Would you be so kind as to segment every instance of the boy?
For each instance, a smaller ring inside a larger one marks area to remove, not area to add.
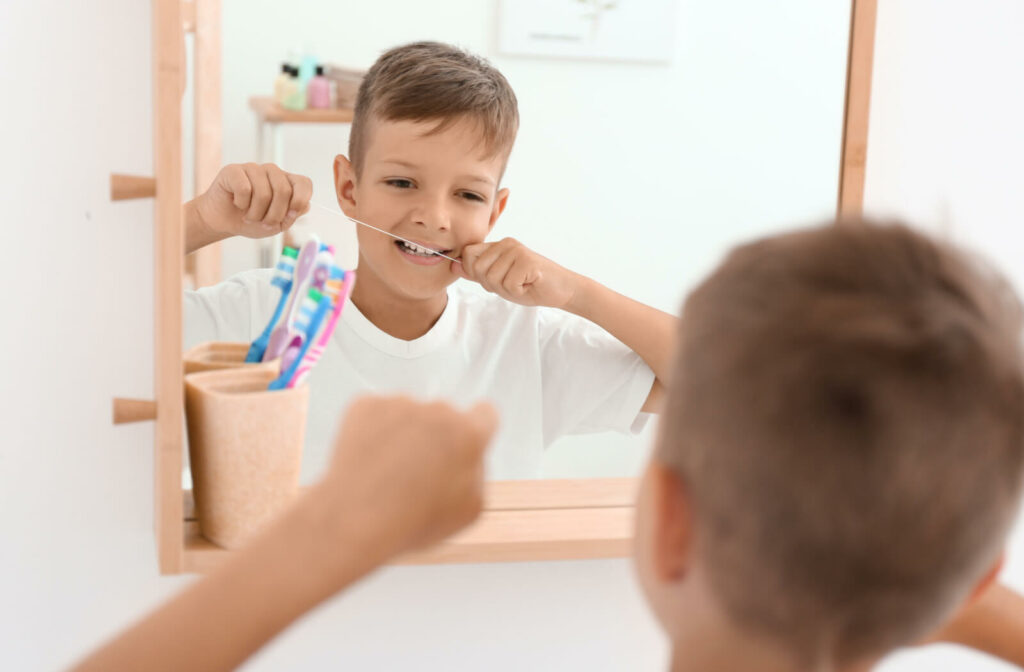
[[[978,265],[908,229],[851,223],[775,237],[738,248],[687,300],[660,434],[638,503],[637,567],[649,601],[673,644],[672,670],[865,670],[890,651],[926,637],[995,579],[1005,538],[1019,506],[1024,468],[1024,383],[1020,346],[1021,308],[1011,290]],[[1024,663],[1019,600],[1018,613],[981,636],[991,652]]]
[[[535,253],[513,239],[484,243],[508,202],[509,190],[499,185],[518,127],[516,98],[504,77],[484,60],[447,45],[425,42],[391,49],[371,67],[360,89],[351,130],[349,156],[333,161],[337,203],[347,215],[414,243],[413,247],[377,231],[357,226],[359,257],[356,286],[331,344],[310,377],[310,414],[303,468],[305,479],[323,470],[335,417],[354,395],[371,391],[404,392],[422,397],[442,396],[462,404],[482,397],[494,401],[504,420],[487,465],[491,479],[536,477],[544,448],[567,433],[637,430],[658,404],[676,318],[622,296]],[[225,167],[211,189],[186,206],[188,249],[235,234],[261,236],[286,228],[309,206],[310,181],[269,166]],[[252,340],[270,317],[278,294],[269,286],[270,271],[247,272],[214,288],[185,295],[186,344],[207,340]],[[471,280],[448,289],[459,277]],[[473,291],[472,282],[491,293]],[[451,263],[433,252],[460,260]]]
[[[1007,530],[1019,505],[1024,468],[1024,371],[1020,357],[1020,307],[1012,293],[958,255],[904,228],[849,224],[774,237],[739,249],[688,299],[665,414],[637,506],[636,566],[651,605],[672,641],[672,670],[867,670],[893,648],[921,640],[994,580]],[[480,510],[481,452],[497,422],[486,404],[463,414],[442,404],[422,405],[405,400],[364,399],[352,406],[335,442],[335,457],[324,479],[249,548],[87,660],[80,669],[229,669],[243,660],[293,619],[397,554],[436,541],[465,524]],[[945,633],[1019,664],[1024,661],[1019,600],[989,589],[982,611],[966,611]],[[1018,610],[991,616],[992,595]]]

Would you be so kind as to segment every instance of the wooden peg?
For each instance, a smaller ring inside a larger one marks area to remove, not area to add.
[[[157,406],[155,401],[149,400],[114,398],[113,403],[113,422],[115,425],[145,421],[155,420],[157,416]]]
[[[112,201],[156,197],[156,182],[154,178],[150,177],[115,174],[111,174],[111,197]]]

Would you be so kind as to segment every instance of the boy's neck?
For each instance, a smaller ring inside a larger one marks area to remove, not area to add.
[[[357,271],[357,279],[350,298],[355,307],[377,328],[395,338],[410,341],[425,335],[436,323],[444,311],[447,304],[447,292],[442,292],[435,296],[420,300],[407,298],[398,296],[388,288],[371,272],[365,271],[365,266],[361,264]]]
[[[796,667],[792,659],[781,657],[776,650],[768,650],[749,641],[731,631],[716,631],[711,628],[694,628],[682,633],[677,633],[672,642],[670,672],[725,672],[753,670],[760,672],[819,672]]]
[[[837,667],[827,654],[818,661],[804,664],[773,639],[740,629],[724,614],[719,606],[708,601],[702,591],[690,591],[676,597],[686,599],[688,608],[675,613],[675,622],[669,627],[672,648],[670,672],[716,672],[757,670],[761,672],[869,672],[874,666],[874,660],[855,666]]]

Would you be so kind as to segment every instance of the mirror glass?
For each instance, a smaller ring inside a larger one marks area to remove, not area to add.
[[[315,201],[337,209],[332,174],[334,155],[347,152],[348,123],[285,123],[260,129],[250,98],[271,95],[283,61],[308,54],[324,64],[365,71],[385,49],[418,39],[457,44],[489,59],[507,77],[518,99],[521,125],[502,183],[512,194],[488,241],[510,236],[563,266],[664,311],[677,313],[683,295],[739,241],[832,216],[837,203],[850,11],[850,1],[654,0],[640,3],[522,2],[373,3],[323,0],[287,3],[276,0],[224,0],[222,8],[223,163],[276,162],[285,170],[312,178]],[[503,407],[505,441],[497,449],[515,457],[489,462],[491,479],[637,476],[653,436],[655,421],[636,434],[608,432],[564,436],[545,446],[543,427],[524,427],[521,410],[537,400],[524,392]],[[302,479],[309,482],[323,466],[343,400],[331,396],[329,382],[313,379]],[[223,297],[236,308],[219,311],[200,308],[185,295],[185,347],[223,335],[226,323],[242,321],[238,328],[256,334],[264,326],[247,323],[253,300],[234,283]],[[350,269],[357,264],[355,225],[315,208],[292,228],[299,242],[312,233],[336,247],[338,262]],[[277,261],[267,241],[232,239],[222,243],[222,274],[225,279]],[[185,191],[191,184],[191,98],[185,94]],[[368,390],[389,389],[356,362],[344,370]],[[429,396],[451,384],[440,370],[417,391]],[[516,369],[506,366],[502,384],[517,389]],[[399,361],[382,377],[394,382],[403,364]],[[473,396],[469,384],[454,396]],[[479,377],[492,375],[481,362]]]

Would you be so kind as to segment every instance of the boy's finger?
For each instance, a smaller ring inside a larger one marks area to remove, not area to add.
[[[451,272],[458,277],[468,279],[468,275],[465,271],[462,261],[451,261],[449,263]]]
[[[484,244],[485,248],[473,263],[471,271],[473,279],[481,283],[485,282],[493,265],[503,255],[508,246],[502,244],[502,242]]]
[[[476,279],[475,267],[477,260],[487,247],[487,244],[481,243],[464,246],[462,250],[461,257],[464,277],[472,280]]]
[[[250,204],[252,193],[252,185],[246,173],[242,167],[236,164],[232,164],[224,168],[221,172],[221,187],[231,195],[233,204],[238,210],[243,211],[247,210]]]
[[[285,173],[292,186],[292,196],[287,216],[293,220],[305,213],[310,209],[310,205],[313,193],[313,187],[312,182],[308,177],[289,173]]]
[[[281,170],[275,166],[267,164],[266,170],[272,189],[272,197],[264,220],[266,224],[280,230],[284,229],[285,219],[292,197],[292,184]]]
[[[530,269],[524,265],[514,266],[506,275],[503,284],[504,290],[510,295],[514,297],[521,297],[526,294],[530,284],[529,280],[531,275]]]
[[[503,292],[505,288],[505,284],[506,278],[515,265],[517,256],[513,253],[507,253],[499,256],[491,266],[487,272],[485,280],[485,287],[496,292]]]
[[[252,185],[252,198],[245,215],[244,219],[251,222],[259,222],[264,219],[272,198],[272,187],[266,172],[254,164],[245,164],[244,169]]]

